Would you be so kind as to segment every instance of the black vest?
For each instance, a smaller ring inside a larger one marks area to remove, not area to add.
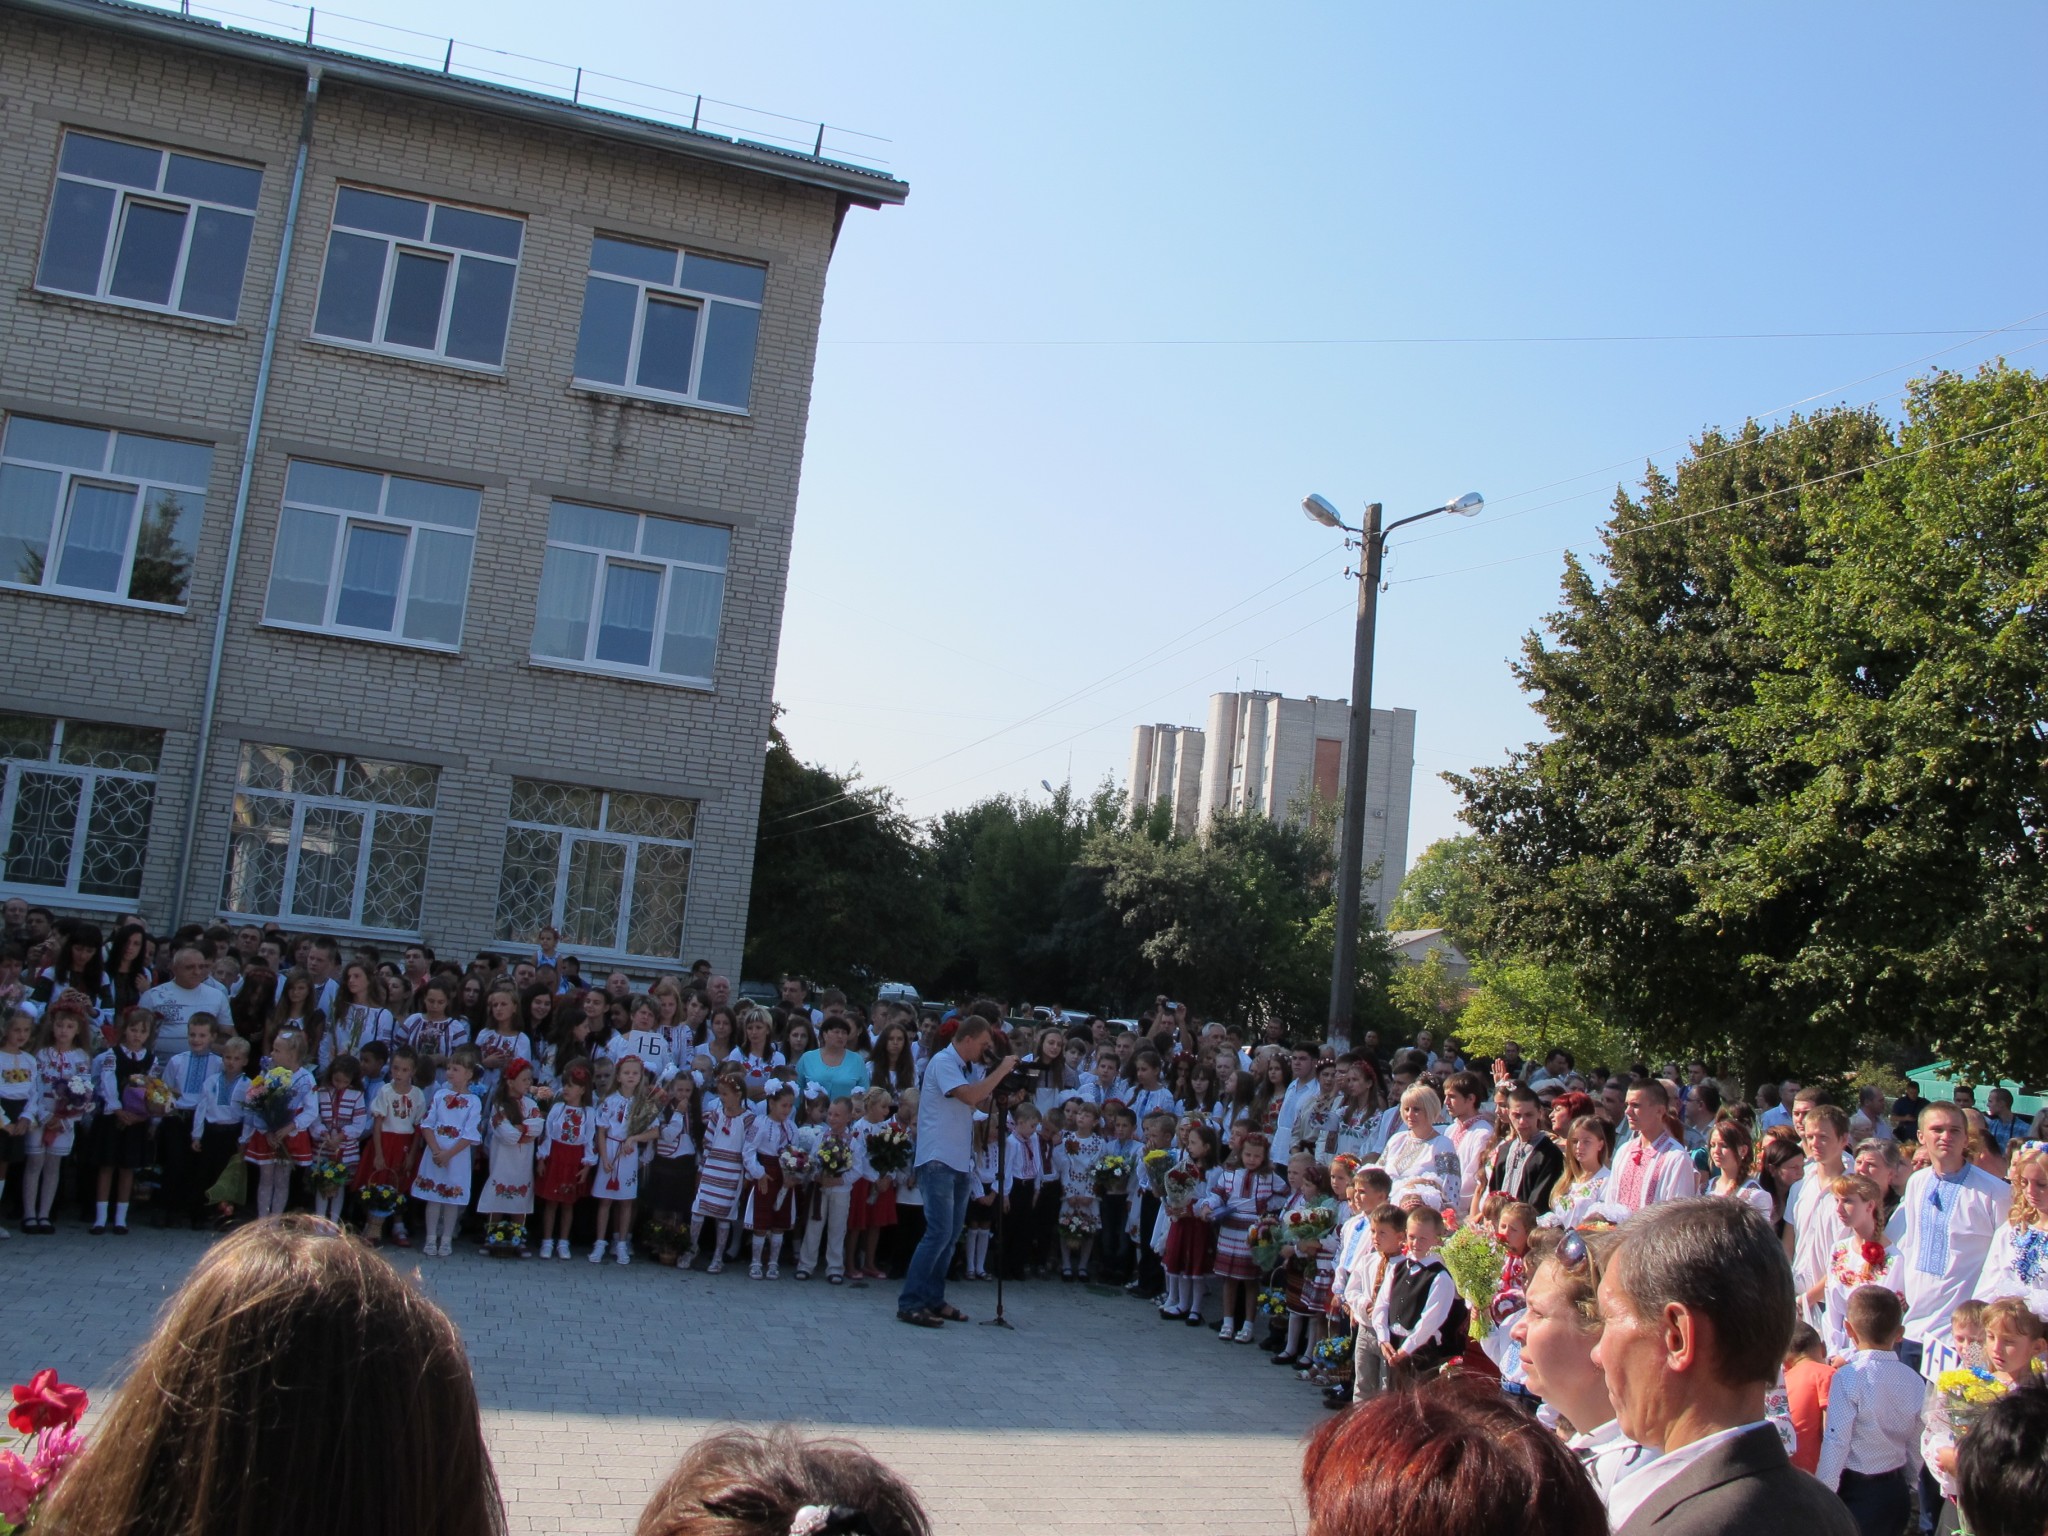
[[[1397,1345],[1407,1342],[1409,1334],[1422,1315],[1436,1277],[1446,1273],[1439,1261],[1418,1262],[1402,1259],[1389,1282],[1389,1324]],[[1469,1313],[1462,1297],[1454,1295],[1451,1311],[1434,1339],[1413,1349],[1409,1357],[1419,1372],[1429,1376],[1449,1360],[1462,1356],[1469,1331]]]

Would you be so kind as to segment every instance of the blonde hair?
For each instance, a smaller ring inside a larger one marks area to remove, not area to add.
[[[1399,1107],[1403,1112],[1417,1105],[1425,1106],[1432,1122],[1441,1115],[1443,1108],[1441,1100],[1434,1089],[1423,1083],[1417,1083],[1405,1090],[1400,1097]]]
[[[2024,1186],[2022,1175],[2030,1168],[2040,1164],[2048,1172],[2048,1150],[2036,1147],[2021,1147],[2013,1152],[2008,1169],[2008,1179],[2013,1193],[2009,1221],[2014,1228],[2021,1229],[2038,1223],[2048,1225],[2048,1212],[2035,1207]]]

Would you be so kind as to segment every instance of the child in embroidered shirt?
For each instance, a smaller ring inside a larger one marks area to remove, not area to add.
[[[1182,1126],[1183,1155],[1177,1169],[1168,1171],[1162,1194],[1170,1220],[1163,1257],[1168,1290],[1162,1318],[1185,1318],[1188,1326],[1201,1326],[1201,1288],[1213,1269],[1216,1250],[1216,1218],[1223,1203],[1210,1184],[1210,1176],[1220,1167],[1221,1143],[1215,1129],[1202,1120],[1191,1119]],[[1192,1175],[1192,1183],[1178,1175],[1181,1169]]]
[[[696,1183],[696,1143],[693,1132],[697,1089],[690,1073],[679,1070],[659,1092],[666,1102],[657,1122],[657,1134],[648,1171],[645,1198],[651,1219],[670,1235],[661,1246],[663,1253],[680,1248]]]
[[[1842,1174],[1828,1183],[1839,1219],[1847,1230],[1833,1247],[1827,1270],[1823,1335],[1830,1359],[1844,1357],[1852,1348],[1846,1328],[1849,1294],[1861,1285],[1878,1285],[1903,1295],[1904,1278],[1899,1256],[1887,1243],[1883,1222],[1881,1193],[1873,1180],[1857,1174]]]
[[[471,1195],[474,1150],[484,1140],[482,1100],[472,1087],[479,1070],[479,1058],[475,1048],[465,1045],[450,1053],[443,1070],[445,1084],[433,1095],[421,1127],[424,1152],[413,1181],[412,1195],[426,1203],[427,1234],[423,1254],[447,1258],[452,1250],[452,1239]]]
[[[505,1062],[497,1088],[489,1096],[486,1181],[477,1201],[478,1214],[516,1222],[519,1231],[508,1243],[500,1239],[496,1250],[528,1258],[526,1219],[533,1210],[535,1157],[546,1125],[533,1094],[533,1067],[521,1056]]]
[[[821,1242],[829,1284],[843,1284],[845,1275],[845,1248],[850,1207],[852,1147],[849,1134],[853,1118],[852,1098],[843,1096],[829,1099],[822,1128],[823,1134],[810,1149],[817,1172],[810,1194],[810,1212],[799,1255],[797,1275],[805,1279],[818,1267]],[[819,1160],[829,1146],[834,1157],[845,1156],[847,1167],[836,1173],[827,1170]]]
[[[1288,1256],[1285,1288],[1289,1331],[1285,1348],[1274,1357],[1279,1364],[1306,1361],[1321,1336],[1334,1277],[1335,1229],[1324,1238],[1295,1243]],[[1298,1152],[1289,1161],[1290,1196],[1281,1214],[1335,1206],[1327,1171],[1310,1152]]]
[[[157,1128],[157,1160],[162,1172],[156,1223],[161,1228],[182,1217],[200,1226],[205,1184],[194,1185],[192,1143],[199,1134],[199,1112],[208,1087],[221,1070],[221,1058],[215,1054],[216,1016],[197,1011],[187,1018],[188,1049],[169,1058],[160,1074],[172,1097],[171,1107]]]
[[[745,1190],[744,1152],[756,1115],[746,1107],[746,1078],[744,1068],[734,1064],[717,1069],[713,1081],[718,1103],[704,1115],[701,1137],[698,1188],[691,1210],[690,1251],[693,1260],[707,1220],[714,1223],[714,1246],[707,1273],[722,1273],[727,1247]]]
[[[29,1113],[35,1128],[27,1134],[27,1174],[24,1186],[24,1231],[54,1232],[51,1218],[63,1159],[72,1152],[78,1123],[90,1100],[72,1093],[71,1084],[87,1075],[90,1061],[83,1039],[89,1014],[61,998],[43,1013],[35,1039],[36,1087]]]
[[[1491,1309],[1493,1323],[1501,1326],[1522,1309],[1530,1271],[1529,1251],[1534,1232],[1539,1222],[1539,1213],[1526,1202],[1505,1201],[1494,1222],[1496,1237],[1506,1253]]]
[[[848,1233],[856,1252],[848,1271],[854,1278],[879,1279],[887,1278],[876,1262],[882,1232],[897,1223],[897,1192],[893,1177],[877,1173],[867,1155],[867,1137],[892,1124],[895,1101],[888,1088],[870,1088],[863,1101],[863,1118],[849,1126],[849,1138],[854,1154],[854,1181],[849,1192]]]
[[[138,1006],[127,1011],[118,1044],[98,1055],[93,1066],[99,1093],[90,1141],[98,1164],[96,1212],[92,1232],[104,1232],[109,1225],[109,1190],[116,1192],[112,1220],[114,1232],[125,1233],[129,1198],[136,1170],[147,1163],[155,1129],[147,1111],[143,1088],[152,1073],[154,1059],[150,1048],[155,1019],[150,1009]]]
[[[1142,1118],[1144,1140],[1137,1154],[1125,1231],[1135,1254],[1135,1277],[1125,1286],[1127,1292],[1155,1298],[1160,1306],[1165,1306],[1165,1275],[1158,1256],[1165,1237],[1160,1181],[1147,1160],[1152,1152],[1171,1152],[1177,1128],[1177,1117],[1166,1111],[1157,1111]]]
[[[8,1011],[4,1032],[0,1034],[0,1191],[4,1191],[7,1175],[26,1160],[28,1141],[35,1127],[28,1110],[35,1091],[36,1065],[30,1046],[36,1025],[33,1014],[18,1008]],[[33,1205],[24,1198],[24,1231],[34,1232]]]
[[[1218,1339],[1250,1342],[1254,1336],[1251,1314],[1252,1294],[1262,1276],[1250,1243],[1255,1224],[1283,1201],[1287,1184],[1268,1166],[1269,1140],[1262,1132],[1247,1132],[1240,1140],[1238,1168],[1217,1170],[1209,1183],[1221,1202],[1218,1215],[1214,1271],[1222,1280],[1222,1321]]]
[[[1097,1233],[1101,1230],[1101,1212],[1095,1186],[1095,1171],[1106,1151],[1106,1142],[1096,1133],[1098,1106],[1076,1097],[1066,1105],[1070,1129],[1055,1143],[1052,1168],[1061,1192],[1062,1279],[1087,1281]]]
[[[780,1161],[783,1153],[794,1145],[794,1127],[790,1119],[795,1097],[794,1087],[786,1082],[770,1081],[765,1100],[765,1117],[757,1119],[746,1141],[742,1164],[752,1182],[749,1221],[752,1237],[751,1279],[779,1278],[779,1260],[785,1237],[794,1224],[797,1188]]]
[[[973,1115],[970,1143],[969,1200],[964,1226],[965,1279],[972,1280],[988,1279],[986,1264],[1000,1192],[998,1184],[1003,1170],[999,1168],[998,1147],[989,1131],[993,1123],[986,1111],[978,1110]]]
[[[247,1069],[252,1049],[248,1041],[231,1033],[220,1047],[221,1070],[210,1078],[192,1115],[187,1183],[197,1210],[203,1211],[209,1193],[238,1152],[244,1116],[243,1096],[247,1087]],[[233,1218],[234,1204],[225,1202],[212,1209],[212,1223],[217,1229]]]
[[[606,1255],[606,1229],[616,1221],[612,1255],[620,1266],[630,1263],[630,1241],[641,1162],[659,1133],[656,1123],[659,1107],[652,1094],[640,1058],[629,1055],[616,1062],[613,1092],[602,1101],[596,1116],[595,1145],[598,1160],[593,1192],[597,1198],[596,1232],[590,1263],[601,1263]]]
[[[326,1085],[317,1096],[316,1146],[320,1157],[343,1165],[351,1177],[330,1188],[316,1188],[313,1199],[314,1214],[339,1223],[346,1193],[360,1167],[362,1140],[369,1127],[368,1105],[360,1088],[360,1069],[355,1057],[345,1054],[334,1058],[326,1071]]]
[[[273,1038],[271,1065],[291,1075],[279,1123],[272,1124],[260,1106],[250,1104],[244,1127],[243,1159],[259,1170],[256,1203],[257,1218],[284,1213],[288,1199],[291,1167],[310,1167],[313,1160],[312,1129],[318,1118],[317,1091],[312,1074],[302,1065],[309,1053],[305,1034],[289,1028]]]
[[[399,1200],[393,1225],[393,1242],[400,1247],[409,1247],[409,1237],[403,1216],[405,1194],[413,1180],[416,1134],[427,1109],[427,1095],[414,1081],[418,1058],[412,1046],[401,1044],[391,1048],[389,1081],[375,1088],[370,1101],[371,1130],[367,1155],[359,1166],[360,1187],[386,1186],[398,1192]],[[371,1212],[366,1219],[365,1239],[372,1246],[380,1246],[387,1216]]]
[[[593,1181],[595,1116],[590,1106],[592,1071],[588,1060],[578,1059],[561,1064],[557,1101],[548,1109],[541,1151],[542,1163],[536,1189],[542,1205],[540,1258],[570,1258],[569,1230],[574,1205]],[[558,1223],[561,1234],[558,1247],[556,1233]]]
[[[1981,1348],[1985,1366],[1998,1386],[2007,1390],[2039,1380],[2039,1362],[2048,1355],[2048,1323],[2030,1310],[2022,1297],[2008,1297],[1982,1306],[1973,1329],[1981,1343],[1971,1346],[1971,1352]],[[1934,1474],[1945,1502],[1952,1505],[1956,1498],[1956,1432],[1946,1395],[1931,1384],[1926,1395],[1920,1451],[1924,1463]],[[1951,1517],[1940,1529],[1958,1529],[1958,1522]],[[1956,1338],[1957,1346],[1963,1349],[1963,1339]]]

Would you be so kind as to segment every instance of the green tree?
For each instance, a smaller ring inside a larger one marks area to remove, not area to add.
[[[1420,963],[1398,963],[1387,985],[1388,1000],[1410,1031],[1428,1029],[1438,1041],[1457,1029],[1465,1006],[1467,986],[1450,971],[1441,950],[1431,949]]]
[[[790,972],[863,989],[886,979],[918,977],[938,963],[938,913],[920,832],[886,791],[797,759],[777,726],[772,728],[766,760],[744,959],[747,975],[764,979]]]
[[[1513,955],[1502,960],[1476,962],[1472,976],[1473,990],[1458,1023],[1459,1035],[1469,1058],[1490,1060],[1512,1039],[1533,1053],[1562,1048],[1583,1068],[1595,1065],[1619,1066],[1636,1058],[1640,1047],[1624,1033],[1612,1027],[1587,1004],[1568,968]]]
[[[1477,864],[1485,849],[1479,838],[1467,835],[1436,840],[1423,850],[1405,876],[1385,925],[1395,931],[1442,927],[1468,956],[1477,954],[1485,920]]]

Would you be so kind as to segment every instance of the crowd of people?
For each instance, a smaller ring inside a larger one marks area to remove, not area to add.
[[[837,1284],[900,1277],[896,1316],[923,1329],[969,1320],[947,1288],[993,1278],[1115,1285],[1175,1322],[1294,1371],[1351,1423],[1388,1393],[1441,1392],[1445,1412],[1470,1415],[1477,1389],[1568,1449],[1615,1530],[1722,1528],[1671,1522],[1711,1450],[1769,1482],[1776,1530],[1955,1529],[1963,1456],[1988,1405],[2035,1383],[2048,1350],[2048,1125],[2020,1121],[2003,1089],[1934,1103],[1862,1093],[1851,1107],[1793,1081],[1734,1096],[1706,1068],[1581,1070],[1564,1052],[1465,1063],[1453,1041],[1326,1048],[1191,1015],[1162,997],[1133,1027],[980,1001],[952,1010],[882,999],[869,1009],[785,977],[774,1001],[743,999],[707,964],[639,986],[621,971],[588,978],[549,930],[533,946],[451,963],[416,944],[393,956],[272,928],[100,929],[9,905],[0,912],[0,1162],[25,1235],[77,1218],[95,1235],[126,1235],[140,1188],[153,1221],[227,1229],[300,1208],[361,1234],[366,1246],[625,1265],[639,1252],[680,1269]],[[1706,1433],[1703,1409],[1660,1420],[1681,1392],[1630,1385],[1657,1363],[1693,1388],[1723,1375],[1715,1412],[1758,1411]],[[1706,1289],[1671,1256],[1731,1266]]]

